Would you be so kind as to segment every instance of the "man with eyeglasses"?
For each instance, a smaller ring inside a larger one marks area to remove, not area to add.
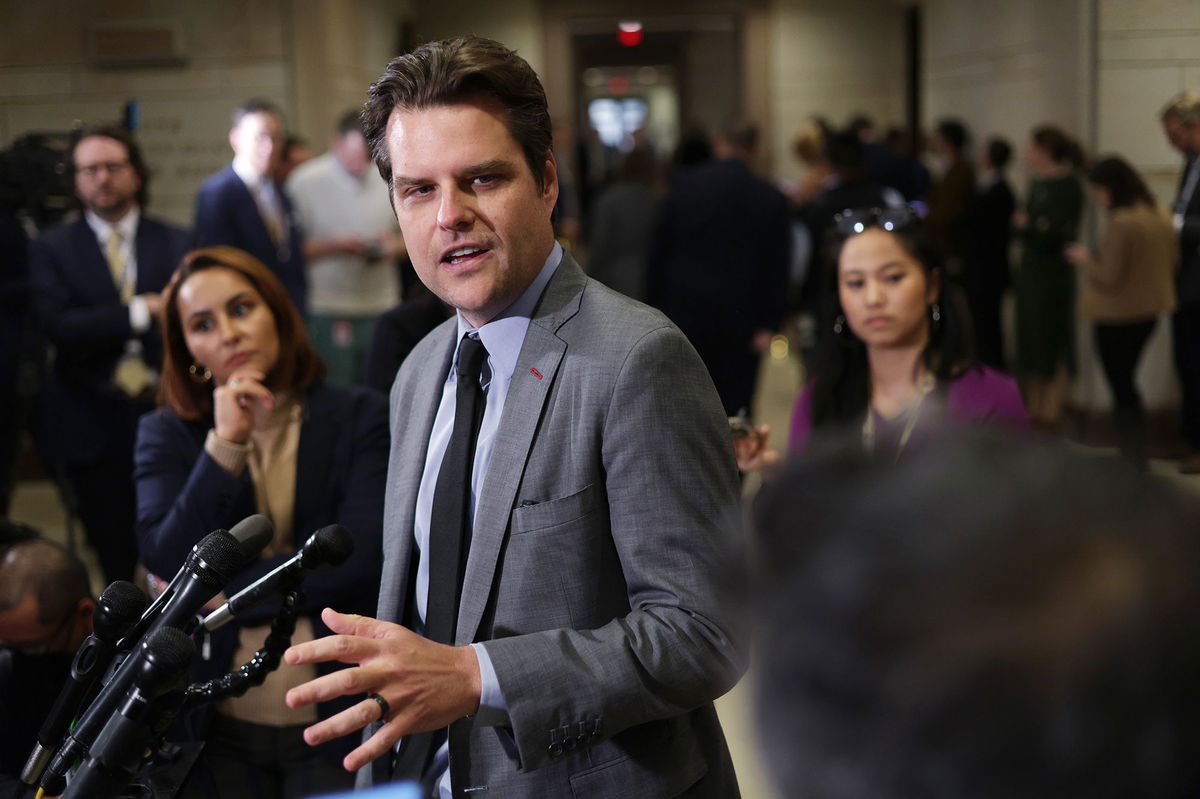
[[[43,387],[38,428],[41,453],[61,485],[69,510],[77,515],[98,556],[107,580],[131,579],[138,554],[136,550],[132,451],[138,417],[151,409],[161,355],[161,335],[156,319],[162,310],[161,292],[186,250],[189,236],[184,230],[148,216],[142,211],[147,195],[147,170],[136,142],[125,129],[103,126],[81,130],[67,158],[82,213],[77,219],[45,231],[29,248],[35,314],[54,352],[54,363]]]
[[[96,603],[91,594],[87,571],[78,557],[57,543],[38,538],[20,541],[0,551],[0,797],[22,796],[17,779],[37,733],[66,680],[74,653],[91,632]]]

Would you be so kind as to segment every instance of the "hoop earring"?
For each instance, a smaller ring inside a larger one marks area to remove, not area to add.
[[[207,367],[203,367],[196,363],[194,363],[189,366],[188,370],[191,380],[198,384],[203,384],[209,382],[212,378],[211,372]]]
[[[833,325],[833,331],[835,335],[840,336],[844,333],[846,325],[846,319],[844,314],[839,314],[836,318]]]

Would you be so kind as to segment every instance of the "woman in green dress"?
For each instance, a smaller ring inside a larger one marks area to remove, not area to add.
[[[1017,350],[1016,370],[1030,417],[1036,426],[1052,429],[1059,425],[1074,371],[1075,273],[1065,254],[1066,247],[1077,239],[1084,202],[1083,189],[1076,173],[1083,160],[1077,144],[1056,127],[1044,126],[1034,129],[1025,155],[1032,177],[1024,209],[1017,211],[1014,221],[1022,246],[1020,268],[1015,277]]]

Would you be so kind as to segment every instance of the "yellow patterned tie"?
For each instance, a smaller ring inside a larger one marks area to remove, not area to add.
[[[127,350],[118,361],[113,376],[113,381],[127,396],[134,397],[140,396],[150,384],[149,370],[139,352],[132,352]],[[120,231],[114,228],[110,231],[105,244],[105,254],[114,283],[118,290],[123,304],[127,305],[135,295],[134,281],[128,279],[127,263],[122,246],[124,238]]]
[[[126,279],[127,263],[122,246],[124,237],[120,231],[114,228],[109,233],[105,248],[105,254],[114,283],[117,288],[123,303],[127,304],[134,295],[134,285]]]

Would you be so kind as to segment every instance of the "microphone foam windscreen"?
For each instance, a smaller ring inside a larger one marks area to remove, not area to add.
[[[273,538],[274,528],[273,524],[266,516],[259,514],[254,514],[244,519],[232,527],[229,531],[239,543],[248,561],[256,559]]]
[[[119,580],[110,584],[101,595],[99,603],[102,608],[107,608],[107,613],[116,620],[127,620],[131,622],[138,620],[148,604],[148,599],[145,593],[130,581]]]
[[[317,540],[318,548],[318,556],[321,562],[336,566],[345,561],[354,550],[354,542],[352,536],[346,528],[336,523],[325,527],[317,531],[314,536]]]
[[[145,660],[135,676],[135,681],[141,690],[155,694],[167,689],[176,684],[189,668],[196,654],[195,644],[187,634],[173,627],[162,627],[155,631],[145,642]]]
[[[190,636],[178,629],[171,627],[161,627],[150,636],[146,643],[146,658],[154,660],[164,671],[180,672],[188,667],[196,653],[196,647]]]
[[[228,532],[223,530],[218,530],[209,534],[199,542],[196,548],[195,556],[204,562],[221,576],[227,579],[245,565],[248,560],[238,540]]]

